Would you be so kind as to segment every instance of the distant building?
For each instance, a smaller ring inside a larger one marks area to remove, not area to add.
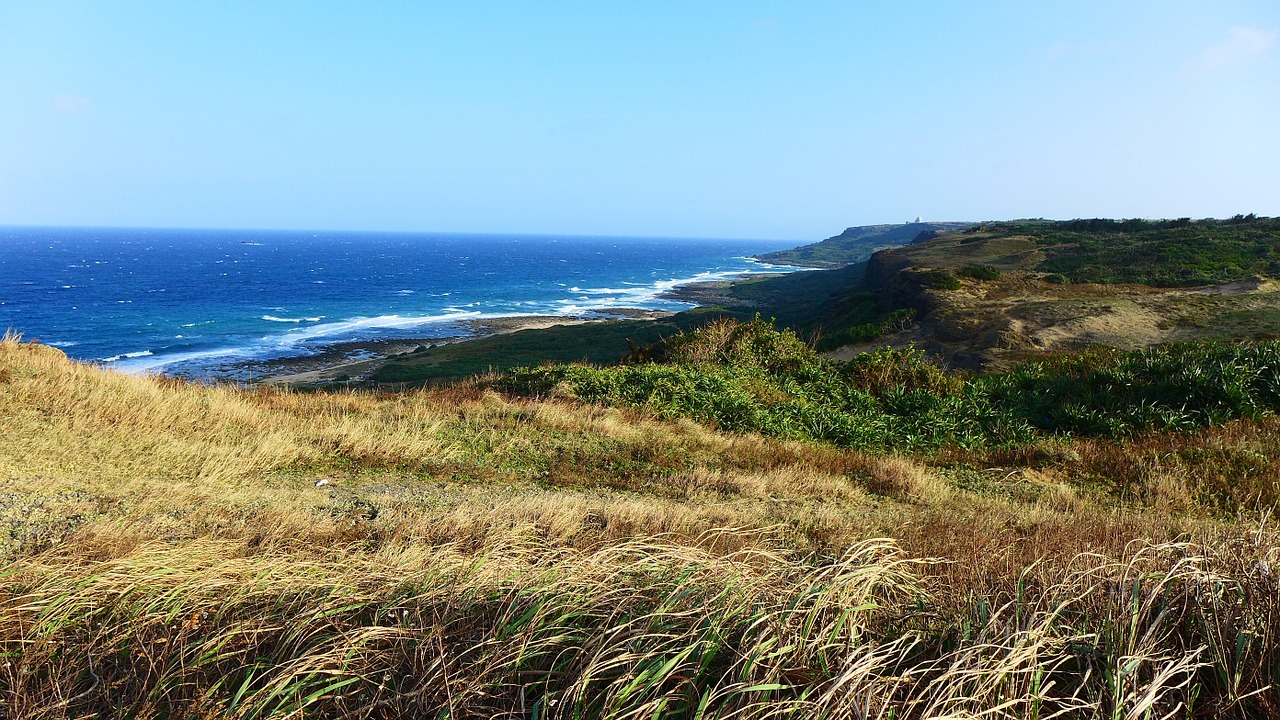
[[[921,223],[923,222],[923,218],[919,216],[915,219],[914,223]]]

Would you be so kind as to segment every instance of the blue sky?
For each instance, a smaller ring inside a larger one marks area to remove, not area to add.
[[[1239,212],[1280,215],[1280,4],[1273,0],[1197,2],[944,2],[348,3],[0,2],[0,224],[284,228],[819,239],[850,225],[925,219],[1226,216]]]

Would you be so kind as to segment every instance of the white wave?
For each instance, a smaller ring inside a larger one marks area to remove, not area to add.
[[[150,350],[144,350],[133,352],[125,353],[101,359],[101,362],[108,363],[114,363],[122,360],[139,358],[152,356],[155,354]]]
[[[348,334],[358,330],[375,329],[403,329],[432,324],[480,317],[482,312],[460,311],[437,315],[403,316],[397,314],[372,317],[359,317],[292,330],[282,336],[263,338],[263,340],[273,342],[278,347],[289,347],[305,341]]]
[[[802,266],[798,266],[775,264],[750,257],[740,257],[735,259],[743,260],[766,269],[765,271],[755,270],[747,271],[751,273],[761,273],[766,271],[770,273],[782,274],[799,271],[806,271],[821,270],[825,268]]]
[[[798,268],[780,267],[776,270],[748,268],[725,271],[706,271],[687,277],[664,279],[647,284],[624,282],[625,287],[569,288],[578,294],[573,298],[557,300],[555,304],[560,306],[552,311],[558,314],[578,314],[623,307],[640,307],[658,305],[668,309],[690,308],[695,304],[663,297],[680,286],[703,282],[726,281],[759,274],[781,274],[791,272]]]
[[[46,343],[53,347],[64,348],[73,347],[79,345],[79,343],[72,341],[54,341]]]
[[[327,316],[324,315],[296,318],[278,317],[269,315],[260,316],[262,320],[284,323],[318,322]]]
[[[250,357],[255,353],[243,348],[222,348],[212,350],[158,355],[148,354],[139,358],[129,358],[113,364],[114,368],[128,373],[139,374],[158,372],[169,366],[192,361],[223,357]]]

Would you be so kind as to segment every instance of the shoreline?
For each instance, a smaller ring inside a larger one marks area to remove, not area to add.
[[[202,377],[188,378],[202,382],[228,382],[249,386],[309,386],[365,382],[390,358],[428,348],[468,341],[525,330],[626,320],[655,320],[675,315],[676,311],[631,307],[618,307],[590,311],[586,314],[572,315],[531,314],[461,320],[455,324],[464,330],[455,335],[338,342],[317,346],[314,352],[264,360],[244,360],[231,363]],[[734,276],[683,283],[664,291],[660,298],[689,304],[695,307],[723,304],[724,289],[742,280],[760,276],[787,275],[793,272],[743,272]]]
[[[324,346],[315,354],[294,356],[264,361],[245,361],[231,365],[229,371],[215,374],[208,379],[235,382],[246,385],[302,386],[348,382],[363,382],[390,358],[427,348],[527,330],[625,320],[654,320],[671,316],[675,312],[640,308],[611,308],[586,315],[524,315],[468,320],[457,323],[470,331],[465,334],[444,337],[408,338],[342,342]]]

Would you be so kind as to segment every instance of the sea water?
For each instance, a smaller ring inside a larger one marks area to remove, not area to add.
[[[0,228],[0,330],[9,329],[64,350],[70,357],[129,371],[211,376],[238,362],[311,354],[333,343],[402,338],[454,337],[468,333],[462,321],[521,315],[588,316],[621,307],[680,310],[691,306],[663,295],[684,283],[728,278],[742,274],[791,270],[755,262],[749,256],[796,245],[785,241],[332,232],[52,228]]]

